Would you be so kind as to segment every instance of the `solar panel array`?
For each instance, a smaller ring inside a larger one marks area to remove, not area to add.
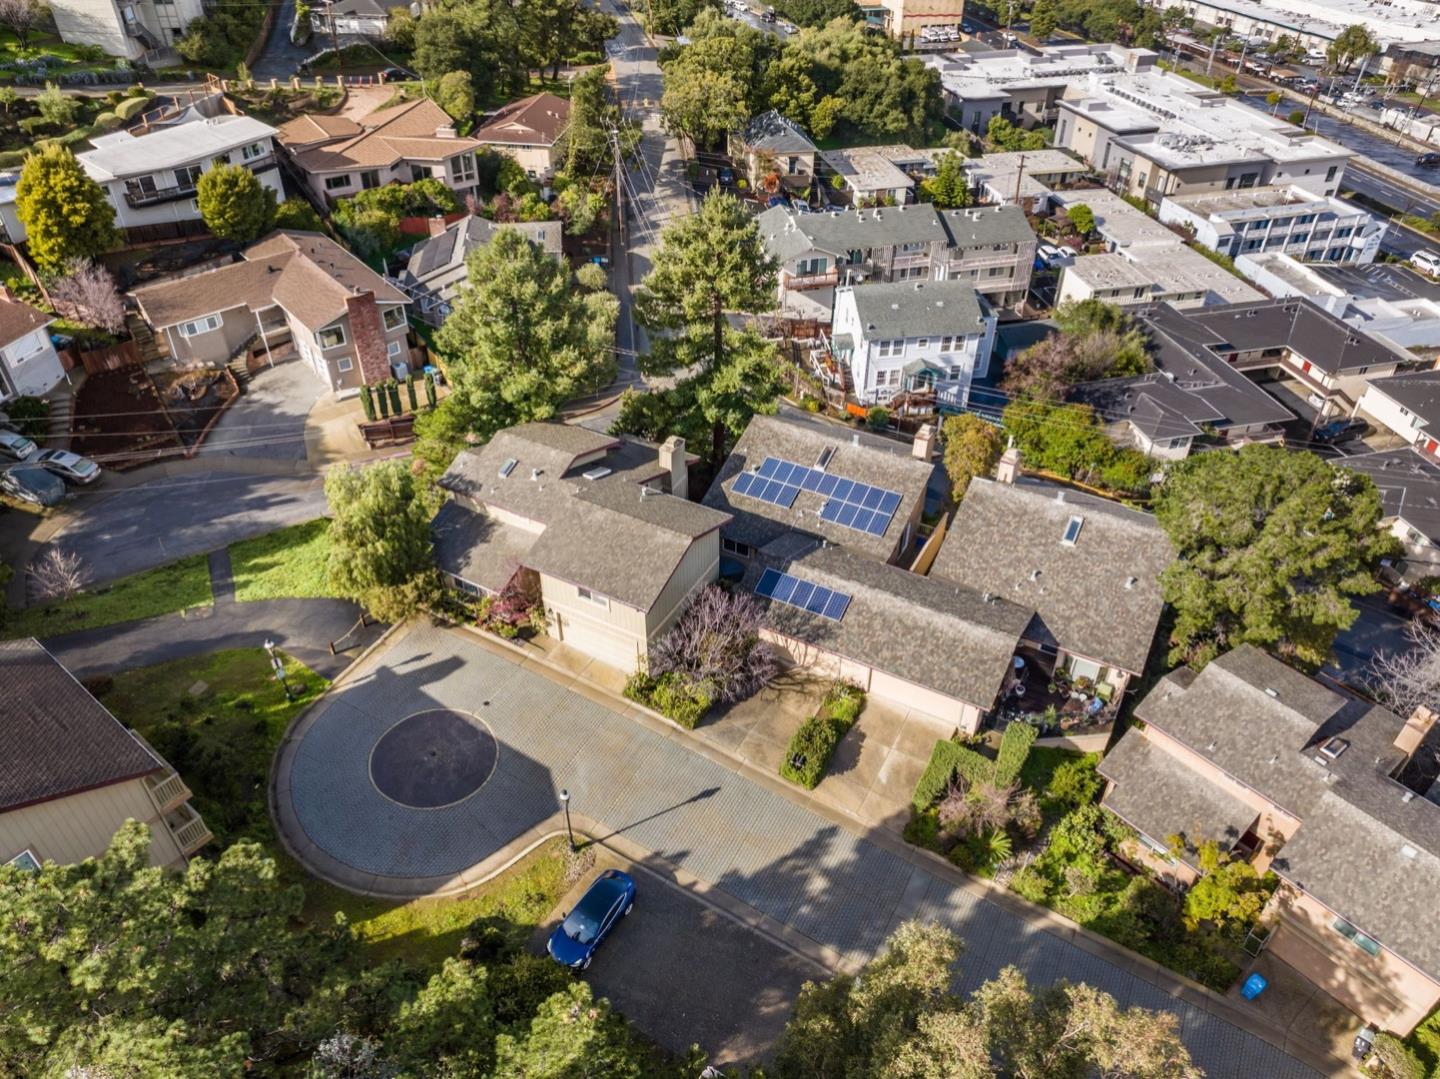
[[[744,472],[736,477],[732,489],[736,493],[789,509],[802,490],[818,493],[827,499],[821,511],[821,518],[877,537],[884,534],[902,498],[898,493],[776,458],[766,457],[756,472]]]
[[[851,600],[851,596],[767,567],[755,587],[755,593],[837,622],[841,620]]]

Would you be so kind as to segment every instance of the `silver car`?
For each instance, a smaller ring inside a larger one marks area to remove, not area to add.
[[[93,460],[65,450],[49,449],[41,451],[31,463],[39,466],[69,481],[83,485],[94,482],[100,476],[102,469]]]
[[[24,461],[36,452],[37,446],[32,440],[12,431],[0,431],[0,457],[7,457],[16,461]]]

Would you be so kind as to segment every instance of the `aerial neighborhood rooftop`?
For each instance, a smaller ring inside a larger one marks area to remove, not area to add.
[[[0,11],[0,990],[5,1074],[288,1076],[1074,1075],[1437,1076],[1440,1072],[1440,105],[1440,18],[1424,0],[1221,0],[992,4],[545,4],[388,6],[366,0],[108,5],[63,0]],[[875,1006],[876,985],[931,986]]]

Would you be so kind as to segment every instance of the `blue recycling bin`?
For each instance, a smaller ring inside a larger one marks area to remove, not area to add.
[[[1242,986],[1241,993],[1242,998],[1246,1000],[1254,1000],[1268,987],[1268,982],[1260,973],[1252,973],[1247,978]]]

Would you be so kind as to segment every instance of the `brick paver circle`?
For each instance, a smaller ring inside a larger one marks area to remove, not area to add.
[[[391,727],[376,742],[370,754],[369,769],[372,783],[382,795],[403,806],[419,809],[434,809],[456,804],[472,796],[493,774],[498,758],[498,743],[486,724],[475,716],[451,709],[433,709],[411,714]]]

